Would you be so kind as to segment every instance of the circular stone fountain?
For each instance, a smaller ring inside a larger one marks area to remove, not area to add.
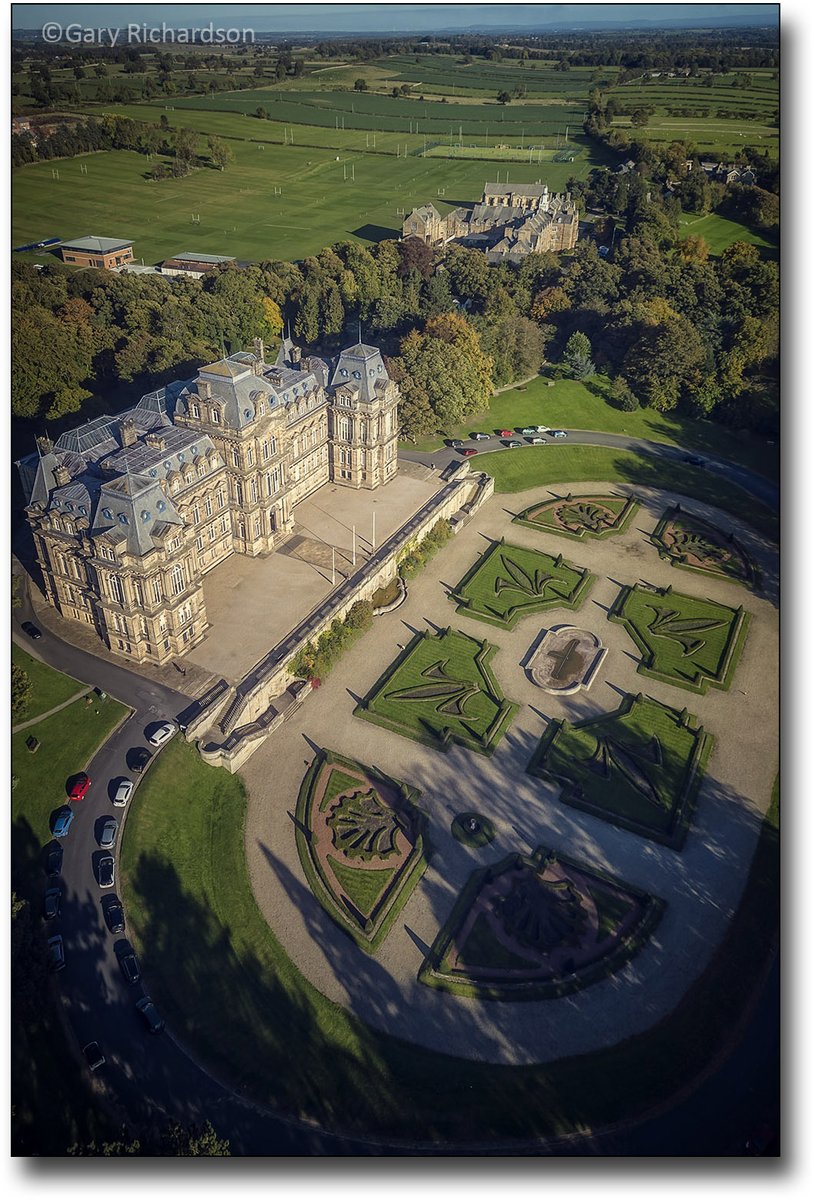
[[[568,625],[552,627],[544,633],[527,662],[527,670],[534,683],[551,694],[569,695],[590,687],[607,652],[597,636],[592,632]]]

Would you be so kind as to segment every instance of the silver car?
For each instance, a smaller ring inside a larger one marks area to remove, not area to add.
[[[149,736],[148,740],[150,744],[157,747],[162,745],[167,741],[172,738],[176,731],[176,727],[174,723],[170,722],[164,722]]]
[[[125,806],[130,798],[133,790],[133,782],[129,779],[123,776],[119,781],[113,800],[114,806]]]
[[[103,822],[99,836],[99,844],[102,849],[112,849],[115,845],[118,832],[118,823],[114,818],[110,817]]]

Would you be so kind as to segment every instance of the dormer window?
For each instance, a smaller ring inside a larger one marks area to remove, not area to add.
[[[150,477],[155,478],[156,478],[158,473],[156,468],[152,468],[149,472]]]
[[[353,371],[353,378],[357,380],[361,380],[361,373],[357,370]]]
[[[145,509],[141,511],[140,516],[142,521],[145,522],[149,521],[151,519],[151,515],[150,511]]]
[[[158,499],[156,506],[158,512],[164,512],[166,509],[166,503],[163,499]]]
[[[113,520],[113,514],[111,509],[107,507],[102,509],[102,514],[105,519],[109,520]]]
[[[82,516],[86,516],[87,514],[87,510],[86,506],[83,505],[79,505],[78,511]]]
[[[129,523],[127,515],[123,513],[118,513],[118,519],[119,523],[123,525],[127,525]]]
[[[172,470],[173,465],[171,460],[166,460],[163,465],[164,465],[164,468],[168,471]]]
[[[73,503],[69,501],[65,501],[65,508],[69,511],[73,511]]]
[[[340,369],[340,374],[343,378],[347,378],[349,373],[347,369],[343,368]]]
[[[252,419],[252,411],[249,409],[245,409],[244,412],[244,416],[247,421]]]
[[[216,409],[211,409],[211,419],[214,424],[220,424],[220,412]]]
[[[192,418],[200,418],[200,408],[198,404],[191,404],[190,409]]]

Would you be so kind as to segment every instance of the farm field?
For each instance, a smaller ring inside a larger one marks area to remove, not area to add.
[[[129,151],[112,151],[26,166],[13,172],[13,246],[54,236],[65,238],[92,234],[133,238],[135,259],[153,263],[185,250],[232,255],[246,260],[299,259],[337,241],[353,238],[373,242],[400,235],[403,211],[437,198],[444,188],[448,206],[478,199],[493,168],[477,160],[460,162],[348,152],[337,161],[337,150],[295,146],[269,146],[261,152],[254,143],[232,142],[235,159],[224,172],[202,167],[185,178],[154,183],[145,178],[152,164],[145,156]],[[587,158],[577,164],[554,164],[545,170],[536,164],[516,164],[511,170],[512,182],[529,183],[543,178],[554,191],[563,186],[566,175],[589,170]],[[353,165],[355,180],[343,180],[343,173],[350,175]],[[200,223],[192,224],[192,214],[200,215]],[[56,220],[55,211],[66,215]]]

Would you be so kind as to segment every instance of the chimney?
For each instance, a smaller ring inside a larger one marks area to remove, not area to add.
[[[302,353],[300,348],[292,344],[290,355],[290,361],[293,366],[298,366],[300,362]]]
[[[47,435],[36,437],[36,442],[41,455],[45,455],[53,451],[53,443]]]
[[[134,445],[137,440],[137,430],[134,418],[129,416],[122,420],[120,427],[122,446],[125,448]]]
[[[69,471],[64,465],[60,464],[54,470],[54,479],[56,487],[62,487],[68,485],[71,481],[71,476]]]
[[[197,390],[199,395],[204,399],[210,399],[212,394],[210,382],[199,379],[197,382]]]
[[[259,374],[262,373],[261,369],[264,363],[264,357],[265,349],[263,340],[259,337],[254,339],[254,349],[255,355],[258,361],[258,368],[255,372]]]
[[[146,435],[144,440],[146,445],[160,451],[164,451],[166,447],[166,442],[164,436],[155,432],[151,432]]]

